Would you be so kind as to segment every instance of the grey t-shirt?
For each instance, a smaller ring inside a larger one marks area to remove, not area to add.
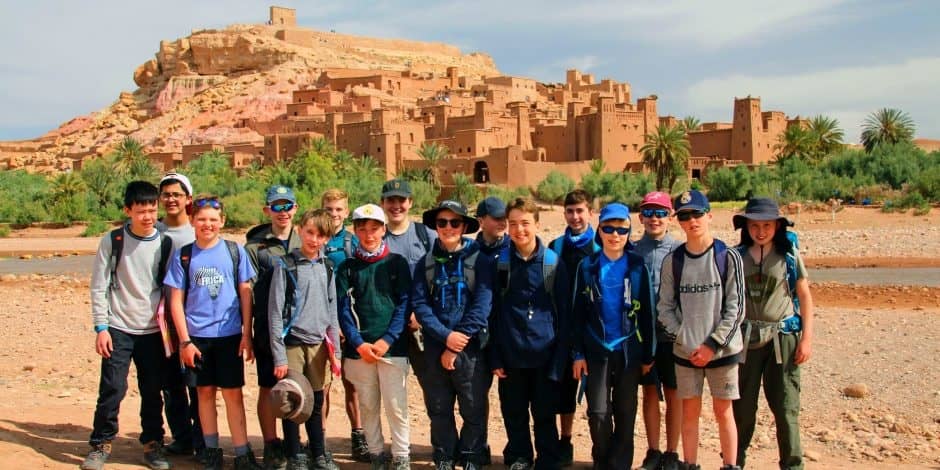
[[[191,224],[187,222],[186,224],[175,227],[166,226],[163,231],[172,241],[172,247],[174,252],[178,251],[181,247],[194,242],[195,240],[194,230]]]
[[[786,276],[786,262],[785,257],[772,250],[763,254],[763,260],[753,258],[750,252],[742,256],[747,297],[747,307],[746,318],[751,320],[770,321],[779,321],[793,313],[793,305]],[[806,278],[807,272],[801,257],[797,256],[797,279]]]
[[[433,243],[437,238],[436,232],[431,230],[422,224],[414,222],[410,222],[407,230],[403,233],[399,235],[392,234],[391,231],[387,232],[385,239],[389,247],[390,252],[398,254],[404,257],[408,263],[410,272],[414,273],[414,269],[418,262],[427,250],[417,235],[416,230],[426,230],[428,234],[429,246],[433,247]]]

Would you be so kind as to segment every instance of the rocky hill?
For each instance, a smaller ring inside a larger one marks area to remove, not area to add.
[[[256,142],[263,138],[244,124],[250,121],[268,121],[282,115],[293,91],[314,84],[324,70],[351,69],[385,71],[411,71],[415,73],[445,75],[447,67],[456,66],[462,75],[474,76],[499,75],[489,55],[478,53],[464,54],[455,47],[443,44],[361,37],[287,26],[257,25],[234,25],[225,29],[194,31],[190,36],[172,41],[162,41],[155,56],[134,70],[134,81],[140,87],[132,92],[122,92],[114,103],[99,111],[72,119],[37,139],[22,141],[0,142],[0,169],[22,168],[49,173],[70,168],[74,160],[90,155],[105,155],[127,135],[142,143],[148,152],[179,151],[182,144]],[[382,97],[383,104],[402,104],[400,99],[387,95]]]

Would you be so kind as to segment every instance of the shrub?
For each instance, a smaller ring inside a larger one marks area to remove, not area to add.
[[[471,207],[482,198],[480,196],[480,191],[475,185],[469,176],[461,173],[456,173],[454,176],[454,181],[455,185],[450,197],[454,200],[456,200],[468,207]]]
[[[5,238],[9,236],[11,232],[11,230],[9,226],[0,226],[0,238]]]
[[[536,191],[539,198],[551,204],[560,203],[567,193],[571,191],[575,188],[575,181],[568,176],[558,171],[551,171],[538,185]]]
[[[101,235],[110,229],[110,225],[106,222],[102,220],[91,220],[80,235],[82,237],[96,237]]]

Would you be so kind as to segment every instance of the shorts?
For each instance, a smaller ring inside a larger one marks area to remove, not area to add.
[[[273,356],[269,350],[266,351],[261,348],[255,348],[255,363],[259,387],[266,388],[272,388],[278,381],[274,374],[274,361]]]
[[[306,377],[314,391],[321,391],[326,386],[330,384],[332,379],[328,355],[328,348],[322,343],[314,345],[305,344],[286,347],[286,353],[288,364],[290,370],[299,371]]]
[[[676,378],[675,361],[673,353],[673,343],[668,342],[666,343],[658,343],[655,358],[654,366],[648,374],[644,375],[641,379],[641,385],[657,385],[658,389],[666,388],[675,390],[677,386]]]
[[[701,397],[703,393],[704,381],[707,377],[710,392],[713,398],[732,400],[740,398],[739,388],[738,363],[712,368],[692,368],[679,365],[675,366],[677,382],[678,398],[683,399]]]
[[[244,359],[239,355],[239,348],[242,336],[240,333],[232,336],[213,338],[190,337],[191,341],[200,351],[202,355],[196,362],[196,368],[187,368],[188,376],[188,385],[197,387],[208,386],[214,386],[222,388],[242,388],[245,383]]]
[[[575,379],[572,374],[572,363],[569,362],[563,370],[562,377],[560,381],[559,392],[558,414],[571,414],[575,413],[577,405],[577,397],[578,389],[580,385],[580,381]]]

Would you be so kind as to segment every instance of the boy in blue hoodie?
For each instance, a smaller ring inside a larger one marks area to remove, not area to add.
[[[427,226],[435,226],[438,236],[431,251],[420,260],[415,268],[411,304],[425,335],[425,375],[422,384],[425,402],[431,425],[431,441],[437,470],[452,470],[456,460],[464,461],[464,470],[481,468],[485,463],[486,431],[488,412],[488,390],[492,383],[492,377],[485,361],[483,349],[487,337],[486,329],[492,303],[492,277],[494,273],[492,258],[482,253],[476,242],[463,237],[464,233],[479,230],[477,220],[468,216],[466,208],[458,202],[445,200],[436,208],[423,213],[423,223]],[[454,404],[458,402],[463,424],[458,437],[454,413]]]
[[[514,470],[541,469],[559,469],[558,431],[554,422],[559,400],[558,393],[559,384],[570,350],[561,331],[568,328],[569,283],[567,271],[555,253],[545,247],[536,235],[539,229],[537,206],[529,199],[517,198],[507,205],[508,227],[512,245],[498,256],[495,288],[495,307],[490,320],[492,344],[488,349],[491,369],[499,379],[498,389],[508,442],[504,450],[504,462]],[[529,429],[530,409],[534,423],[535,459]]]
[[[631,220],[628,207],[619,203],[612,203],[601,209],[597,236],[603,250],[586,257],[579,265],[574,285],[575,309],[582,314],[572,319],[573,378],[586,377],[589,426],[593,444],[592,455],[595,469],[631,469],[634,451],[634,427],[637,408],[637,389],[642,377],[652,368],[655,345],[653,299],[648,270],[642,258],[624,250],[629,240]]]

